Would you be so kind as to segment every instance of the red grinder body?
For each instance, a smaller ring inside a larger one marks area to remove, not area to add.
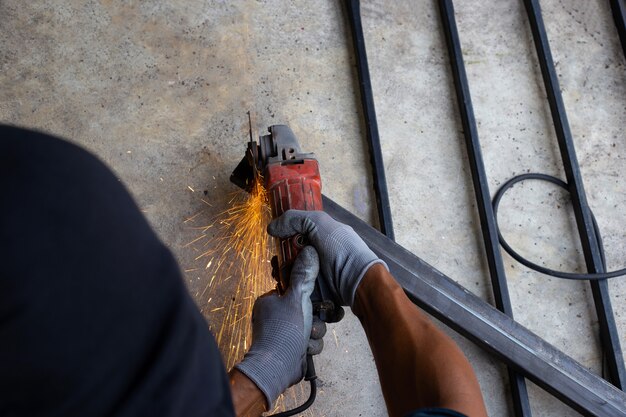
[[[286,211],[292,209],[313,211],[323,209],[322,204],[321,182],[318,163],[316,159],[310,157],[291,160],[289,159],[268,164],[263,173],[272,213],[272,219],[280,216]],[[291,238],[278,240],[277,248],[278,256],[278,288],[281,293],[288,289],[291,269],[298,254],[305,243],[302,236],[298,235]]]
[[[262,175],[267,192],[273,219],[280,217],[286,211],[292,209],[311,211],[323,210],[322,203],[321,182],[318,164],[313,153],[303,153],[294,134],[288,126],[282,125],[269,126],[269,134],[260,136],[258,144],[252,138],[252,127],[246,154],[231,176],[231,181],[245,189],[250,189],[250,185]],[[272,274],[278,283],[277,290],[283,295],[289,287],[291,271],[295,260],[302,249],[307,243],[302,235],[297,235],[290,238],[277,240],[277,256],[272,258]],[[344,314],[344,310],[325,297],[317,280],[311,298],[313,316],[325,322],[331,323],[341,320]],[[278,413],[282,416],[290,416],[300,413],[308,408],[316,397],[316,375],[312,355],[307,351],[305,380],[310,382],[311,388],[309,399],[302,405],[288,412]]]
[[[290,209],[313,211],[323,211],[322,188],[318,163],[313,153],[302,152],[297,138],[288,126],[282,125],[269,126],[269,134],[259,136],[259,142],[252,140],[252,135],[245,155],[231,176],[231,181],[245,189],[250,189],[250,185],[261,175],[267,191],[273,219],[277,218]],[[302,235],[297,235],[288,239],[277,240],[277,256],[272,258],[272,274],[278,283],[277,288],[282,295],[290,285],[290,276],[293,264],[299,253],[307,243]],[[338,322],[342,319],[344,311],[340,306],[336,306],[331,300],[332,294],[325,294],[322,287],[317,281],[311,299],[313,306],[313,314],[328,323]]]

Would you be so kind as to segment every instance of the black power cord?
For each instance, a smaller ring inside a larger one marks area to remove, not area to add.
[[[500,231],[497,218],[498,209],[501,199],[507,190],[517,183],[527,180],[537,180],[549,182],[563,188],[569,192],[569,188],[565,182],[555,177],[549,175],[536,173],[528,173],[514,177],[503,184],[496,193],[492,202],[497,231],[500,243],[506,252],[520,263],[531,269],[541,273],[559,278],[574,280],[598,280],[611,278],[626,275],[626,268],[610,272],[598,273],[573,273],[554,270],[539,265],[525,258],[513,249],[505,240]],[[596,219],[591,210],[589,208],[589,212],[592,220],[595,238],[599,248],[603,267],[606,271],[606,262],[601,235]]]
[[[317,378],[313,360],[312,355],[307,355],[306,359],[307,363],[307,367],[304,380],[310,382],[310,392],[309,397],[306,402],[299,406],[293,409],[279,413],[273,414],[268,417],[285,417],[292,416],[299,413],[303,412],[311,406],[315,400],[316,396],[316,380]]]

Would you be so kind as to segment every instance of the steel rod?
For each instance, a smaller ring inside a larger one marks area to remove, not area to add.
[[[473,294],[328,198],[323,196],[324,210],[337,220],[350,225],[377,255],[386,262],[394,276],[414,303],[485,350],[492,353],[519,372],[581,413],[588,416],[626,417],[626,394],[592,373],[573,359],[560,351],[530,331]]]
[[[609,0],[612,12],[613,17],[624,55],[626,59],[626,0]]]
[[[443,25],[454,82],[473,183],[482,232],[483,240],[488,263],[496,308],[512,318],[513,312],[508,289],[505,271],[500,250],[497,228],[492,206],[487,176],[483,161],[479,138],[472,104],[470,91],[462,54],[461,45],[456,23],[453,4],[452,0],[443,0],[439,1],[441,18]],[[509,367],[507,370],[511,389],[511,395],[514,413],[519,417],[531,416],[532,412],[525,379]]]
[[[594,231],[592,218],[584,189],[583,182],[567,117],[551,52],[538,0],[524,0],[540,66],[554,125],[569,190],[571,197],[579,234],[588,271],[593,273],[606,271],[602,261],[601,249]],[[602,346],[606,356],[608,372],[608,380],[622,390],[626,385],[626,371],[609,293],[607,280],[590,281],[596,312],[598,316]]]
[[[373,186],[375,194],[380,230],[391,239],[395,238],[390,207],[383,159],[372,90],[360,12],[360,0],[347,0],[346,4],[356,58],[356,62],[359,81],[360,94],[365,122],[366,135],[373,173]]]

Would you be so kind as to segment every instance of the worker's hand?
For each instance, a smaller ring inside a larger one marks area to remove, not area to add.
[[[319,254],[321,275],[320,286],[323,295],[330,294],[334,302],[342,305],[352,307],[357,288],[366,271],[374,264],[381,263],[387,267],[369,248],[350,226],[336,221],[323,211],[309,211],[289,210],[269,224],[268,233],[273,236],[281,238],[287,238],[297,234],[303,234],[307,239],[309,244],[313,245]]]
[[[313,246],[305,246],[296,259],[291,272],[290,286],[282,297],[276,291],[272,291],[258,298],[254,305],[252,317],[252,343],[242,362],[234,366],[255,383],[265,396],[270,410],[277,397],[289,387],[302,379],[306,369],[306,359],[307,349],[314,355],[317,346],[321,351],[321,346],[315,343],[311,346],[309,339],[312,335],[312,307],[310,296],[313,291],[316,278],[319,273],[319,257]],[[320,330],[316,329],[313,336],[321,338],[322,334],[318,337]]]

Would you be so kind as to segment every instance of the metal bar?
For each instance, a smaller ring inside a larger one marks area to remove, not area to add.
[[[559,87],[558,79],[554,65],[540,8],[537,0],[524,0],[549,103],[572,202],[580,238],[588,271],[592,273],[605,272],[598,240],[595,234],[590,210],[587,201],[580,170],[575,151],[573,140]],[[626,371],[609,293],[607,280],[590,281],[596,311],[599,323],[602,346],[606,356],[608,372],[608,380],[622,390],[626,385]]]
[[[394,276],[414,303],[482,348],[492,353],[519,372],[581,413],[588,416],[617,417],[626,417],[626,394],[590,372],[577,362],[458,284],[376,230],[328,198],[323,196],[323,204],[326,212],[339,221],[350,225],[377,255],[386,262]]]
[[[623,52],[626,59],[626,0],[610,0],[613,18],[614,19],[619,38],[621,43]]]
[[[395,239],[389,200],[382,154],[375,109],[364,38],[360,14],[360,0],[347,0],[346,3],[356,59],[361,101],[365,120],[366,134],[373,173],[373,183],[380,227],[381,231],[391,239]]]
[[[461,119],[480,220],[484,245],[488,263],[496,307],[513,319],[513,312],[508,289],[505,271],[500,250],[497,228],[492,206],[486,171],[484,166],[468,81],[466,74],[458,31],[456,24],[452,0],[443,0],[439,2],[442,22],[443,24]],[[521,417],[532,415],[525,379],[512,369],[507,368],[510,383],[513,408],[516,416]]]

